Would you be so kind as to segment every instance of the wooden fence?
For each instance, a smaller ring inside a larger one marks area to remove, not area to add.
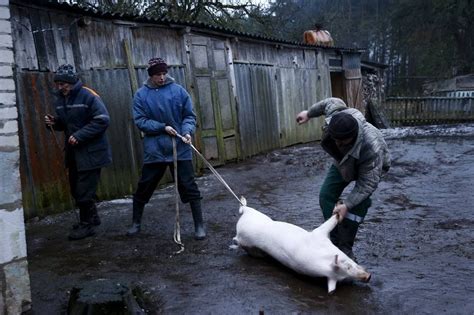
[[[405,126],[422,125],[437,124],[470,122],[474,121],[474,97],[464,97],[460,98],[446,97],[394,97],[387,98],[383,107],[385,113],[390,121],[392,126]]]

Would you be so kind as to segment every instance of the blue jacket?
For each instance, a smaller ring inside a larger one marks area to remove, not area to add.
[[[140,89],[136,93],[134,97],[133,113],[136,126],[144,133],[143,145],[144,153],[144,164],[160,162],[173,162],[173,153],[172,138],[165,130],[165,126],[171,126],[182,136],[188,134],[192,136],[194,134],[196,123],[196,116],[193,110],[192,102],[190,96],[183,87],[175,83],[173,78],[167,76],[164,86],[156,86],[148,79]],[[192,160],[192,151],[191,147],[180,139],[176,137],[178,160]]]
[[[112,160],[110,148],[105,132],[109,125],[109,114],[99,95],[92,90],[83,86],[82,82],[78,81],[74,86],[67,98],[58,92],[56,101],[54,104],[56,112],[54,130],[65,131],[66,163],[66,167],[70,167],[71,158],[75,157],[76,166],[78,171],[85,171],[100,168],[110,164]],[[68,138],[72,135],[78,140],[78,144],[74,146],[68,145]]]

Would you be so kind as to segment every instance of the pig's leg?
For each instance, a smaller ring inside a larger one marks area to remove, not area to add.
[[[232,239],[233,243],[233,244],[228,247],[233,250],[240,248],[238,247],[240,247],[239,244],[237,236]]]
[[[239,241],[238,236],[237,236],[233,238],[233,244],[228,247],[231,249],[235,249],[239,247],[243,249],[251,256],[262,258],[268,256],[265,252],[256,247],[242,245]]]
[[[335,228],[338,223],[337,216],[337,214],[335,214],[320,226],[312,231],[314,233],[320,233],[326,236],[327,237],[329,237],[329,233]]]
[[[329,294],[333,293],[336,288],[337,280],[332,278],[328,277],[328,292]],[[336,271],[339,269],[338,256],[339,255],[335,255],[333,265],[332,263],[332,268]]]
[[[251,247],[241,246],[249,255],[255,257],[259,258],[263,258],[269,255],[265,253],[265,252],[256,247]]]
[[[337,282],[337,280],[332,278],[328,278],[328,293],[331,294],[335,291]]]

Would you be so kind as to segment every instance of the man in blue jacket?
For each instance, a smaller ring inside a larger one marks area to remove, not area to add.
[[[100,178],[101,168],[111,163],[111,152],[105,132],[109,125],[109,114],[103,102],[96,92],[84,86],[76,74],[72,65],[67,64],[60,66],[55,74],[54,79],[57,90],[57,98],[54,104],[56,115],[47,114],[44,119],[48,128],[65,132],[65,164],[69,171],[69,182],[72,195],[80,211],[80,221],[78,225],[74,225],[69,235],[70,240],[82,239],[95,234],[93,225],[99,225],[100,221],[95,204],[96,192]]]
[[[133,112],[135,123],[143,134],[144,163],[137,189],[133,197],[133,215],[131,228],[127,231],[127,235],[131,236],[140,232],[142,216],[146,202],[147,204],[168,166],[174,174],[172,138],[179,134],[184,137],[185,141],[176,138],[177,152],[177,171],[178,189],[182,203],[190,203],[195,229],[195,239],[203,239],[207,236],[204,227],[201,206],[201,195],[194,178],[192,159],[191,137],[195,131],[196,119],[190,96],[183,87],[175,83],[173,78],[168,75],[168,66],[162,58],[154,58],[149,61],[148,72],[149,77],[142,87],[137,91],[134,97]]]

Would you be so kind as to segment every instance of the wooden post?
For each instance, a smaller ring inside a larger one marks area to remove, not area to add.
[[[133,96],[138,89],[138,82],[132,57],[131,52],[130,44],[128,39],[124,39],[123,42],[126,58],[126,62],[130,78],[130,82],[132,91]]]
[[[471,121],[472,119],[473,121],[474,117],[473,100],[472,102],[473,98],[472,95],[469,99],[469,113],[468,117]]]
[[[404,115],[403,113],[404,118],[405,119],[403,119],[405,123],[406,123],[408,119],[407,118],[408,116],[407,111],[408,105],[408,101],[409,100],[405,99],[404,104]]]
[[[124,39],[123,44],[125,52],[127,68],[129,73],[130,82],[130,86],[132,91],[133,96],[138,89],[138,81],[133,62],[130,44],[128,39]],[[136,140],[134,129],[133,114],[130,110],[130,117],[128,125],[128,134],[131,148],[130,148],[134,172],[134,177],[139,178],[139,165],[137,165],[138,162],[137,153],[135,150],[134,140]]]

